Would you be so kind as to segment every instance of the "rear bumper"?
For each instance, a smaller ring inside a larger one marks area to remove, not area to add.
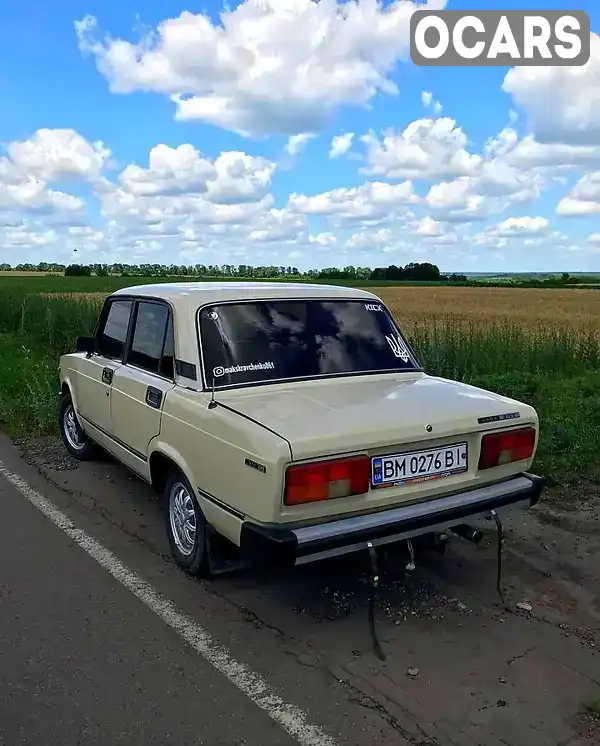
[[[259,525],[246,520],[241,527],[240,548],[245,555],[258,560],[296,565],[364,549],[369,541],[375,546],[399,541],[428,533],[442,531],[469,520],[489,517],[491,509],[501,512],[507,509],[531,507],[539,501],[545,482],[544,478],[527,473],[523,473],[506,481],[424,502],[364,515],[350,517],[313,525],[293,528],[287,525]]]

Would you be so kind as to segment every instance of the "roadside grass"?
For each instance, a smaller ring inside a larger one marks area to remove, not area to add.
[[[57,360],[45,350],[32,343],[31,339],[21,335],[9,335],[0,333],[0,426],[13,436],[37,436],[56,432],[57,408],[59,385]]]
[[[568,484],[579,479],[597,479],[600,457],[600,340],[595,333],[571,327],[541,326],[531,329],[506,322],[486,321],[483,309],[481,322],[476,324],[450,318],[443,321],[424,317],[406,327],[407,337],[428,373],[466,382],[532,404],[539,413],[541,430],[540,443],[534,469],[549,478],[551,484]],[[0,289],[0,425],[12,435],[22,437],[57,433],[58,356],[73,349],[76,336],[92,333],[102,298],[27,295],[14,288],[9,292]]]

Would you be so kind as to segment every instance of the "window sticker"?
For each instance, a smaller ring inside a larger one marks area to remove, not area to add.
[[[365,304],[365,309],[368,311],[379,311],[379,312],[383,311],[382,305],[381,304],[377,304],[369,303],[370,304]]]
[[[275,364],[271,361],[268,362],[252,363],[245,365],[238,365],[229,367],[217,366],[213,368],[213,376],[216,378],[235,373],[260,370],[275,370]]]
[[[395,356],[403,360],[403,362],[408,363],[410,359],[410,355],[406,346],[402,339],[398,336],[396,337],[390,336],[386,336],[386,339]]]

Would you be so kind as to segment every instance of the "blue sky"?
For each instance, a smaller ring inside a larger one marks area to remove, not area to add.
[[[600,271],[600,7],[591,0],[577,4],[591,16],[592,56],[585,68],[417,67],[408,59],[408,2],[252,0],[236,4],[147,1],[143,4],[66,0],[51,5],[37,0],[4,3],[0,28],[0,145],[0,262],[115,261],[202,264],[238,263],[292,265],[302,268],[352,264],[369,267],[428,260],[449,271]],[[482,3],[429,0],[429,7],[452,9],[565,9],[566,2]]]

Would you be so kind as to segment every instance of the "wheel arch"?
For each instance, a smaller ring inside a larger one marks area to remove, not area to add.
[[[197,490],[192,473],[185,461],[180,454],[165,444],[161,444],[161,446],[153,450],[150,455],[148,461],[149,473],[151,486],[158,494],[162,494],[170,473],[174,470],[181,472],[186,478],[198,498]]]
[[[66,377],[60,381],[60,388],[59,395],[60,399],[64,398],[66,395],[70,395],[75,410],[78,414],[79,410],[78,403],[75,392],[75,387],[73,386],[69,377]],[[80,423],[83,428],[83,425],[80,421]]]

